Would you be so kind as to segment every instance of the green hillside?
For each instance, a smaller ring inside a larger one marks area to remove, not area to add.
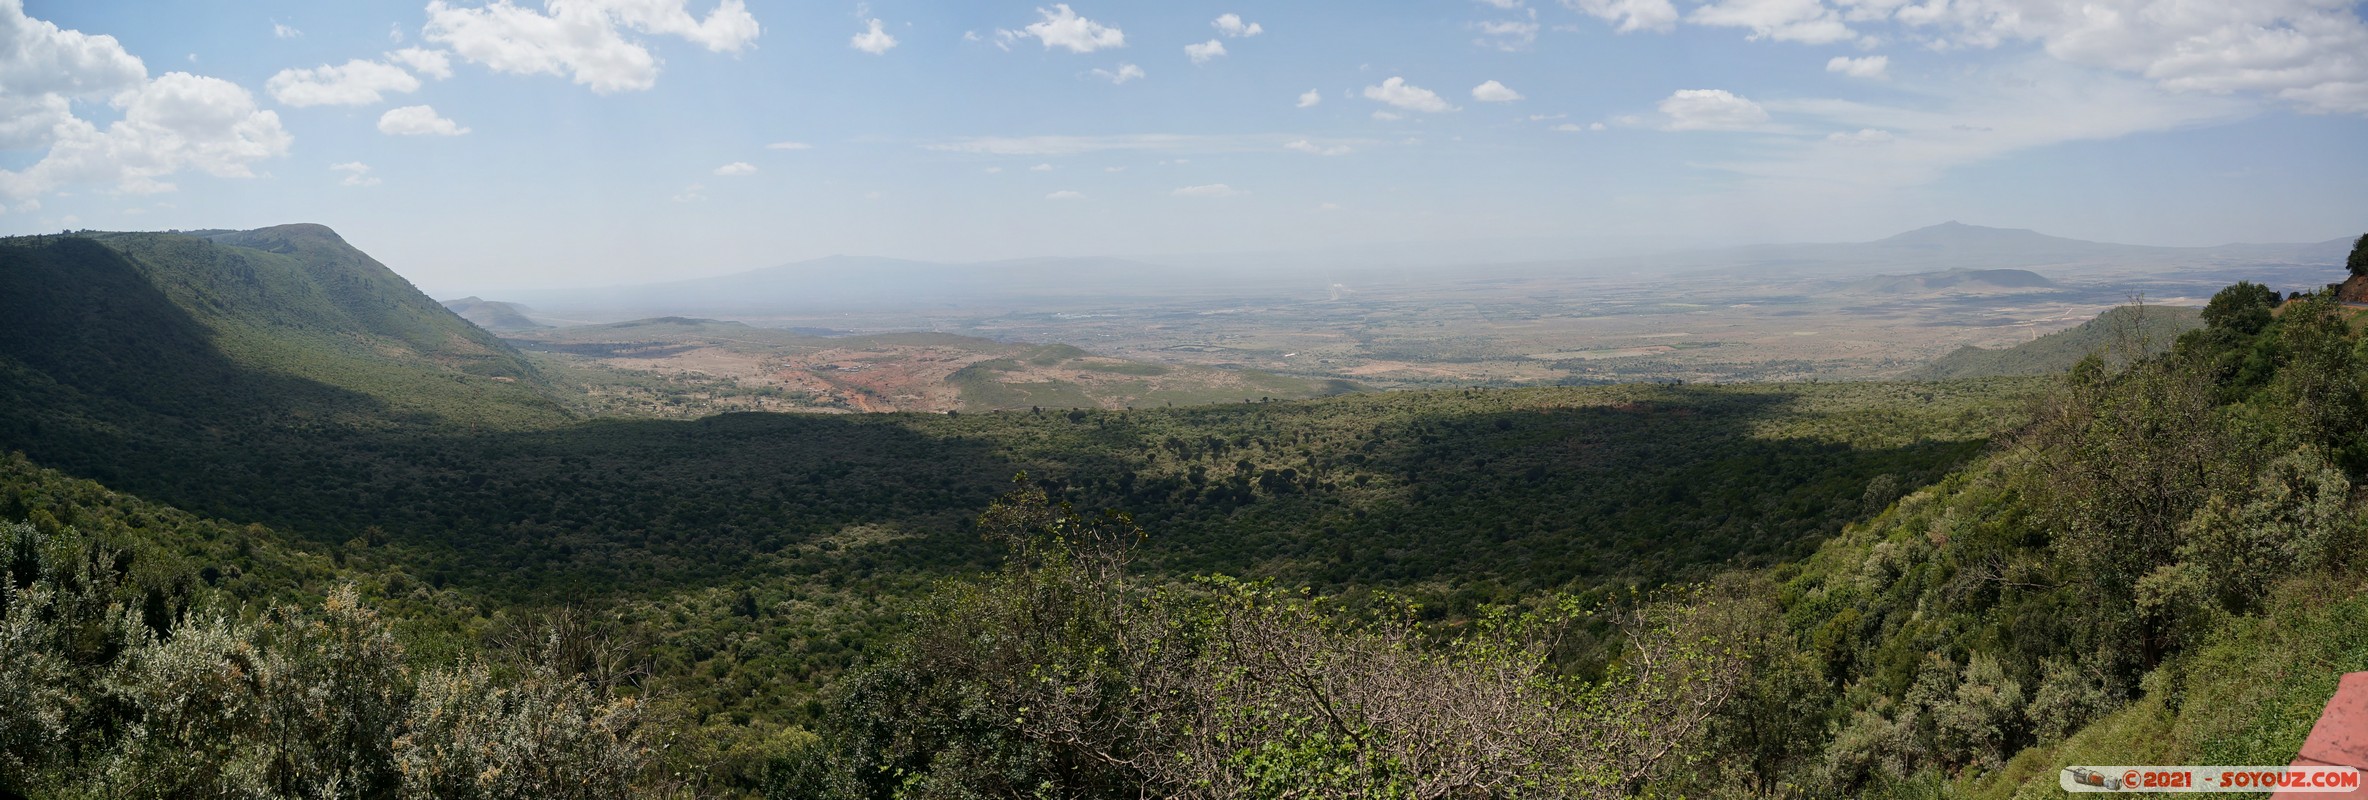
[[[2368,391],[2358,334],[2319,299],[2284,306],[2247,284],[2216,297],[2211,323],[2119,367],[2084,358],[2066,376],[1890,383],[1435,390],[1176,408],[849,415],[734,413],[689,420],[571,418],[519,356],[314,226],[235,234],[26,237],[0,242],[0,361],[0,525],[11,578],[0,593],[0,691],[0,775],[0,789],[26,794],[304,796],[326,774],[387,796],[545,796],[585,783],[649,794],[800,797],[1136,796],[1218,785],[1243,797],[1316,787],[1342,797],[1446,791],[1466,765],[1482,765],[1543,795],[2027,796],[2048,791],[2060,763],[2274,763],[2287,757],[2334,674],[2368,667],[2364,516],[2353,492],[2368,466]],[[258,719],[326,714],[299,685],[350,693],[351,723],[281,735]],[[582,765],[498,792],[449,786],[553,762]],[[1083,357],[1049,345],[1014,353],[1011,368]],[[698,320],[654,320],[643,329],[741,330]]]
[[[565,418],[528,362],[489,333],[463,321],[321,226],[297,225],[212,235],[117,233],[7,238],[0,245],[0,359],[0,438],[46,464],[69,468],[144,492],[158,487],[145,479],[158,474],[201,475],[219,452],[236,452],[243,444],[322,429],[361,430],[427,425],[536,425]]]
[[[2165,351],[2180,334],[2204,326],[2199,309],[2167,306],[2127,306],[2109,310],[2073,328],[2048,334],[2004,350],[1965,346],[1908,374],[1911,380],[1944,380],[1986,377],[2050,375],[2063,373],[2089,355],[2100,355],[2117,364],[2128,362],[2127,350],[2141,350],[2148,355]]]

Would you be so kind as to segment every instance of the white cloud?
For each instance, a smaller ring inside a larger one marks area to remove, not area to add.
[[[419,74],[440,80],[449,78],[453,75],[448,52],[419,48],[406,48],[386,53],[389,59],[403,64]]]
[[[1097,68],[1091,71],[1094,76],[1107,81],[1115,85],[1122,85],[1130,81],[1146,77],[1146,73],[1138,66],[1131,63],[1121,62],[1115,70]]]
[[[1606,126],[1601,121],[1583,126],[1575,123],[1564,123],[1554,126],[1553,130],[1561,132],[1599,132],[1605,130]]]
[[[1478,45],[1508,52],[1515,52],[1527,49],[1534,44],[1541,27],[1536,21],[1498,20],[1474,23],[1473,27],[1483,36],[1473,42]]]
[[[1887,131],[1869,128],[1851,132],[1837,132],[1827,135],[1826,141],[1847,146],[1861,146],[1886,143],[1894,141],[1895,137]]]
[[[277,101],[288,106],[303,107],[322,105],[372,105],[383,101],[385,93],[410,93],[420,88],[420,81],[402,68],[381,62],[356,59],[339,66],[323,66],[315,68],[282,70],[266,81],[265,90]]]
[[[1755,40],[1765,38],[1809,44],[1828,44],[1856,38],[1858,34],[1842,22],[1840,14],[1819,0],[1720,0],[1694,9],[1685,20],[1700,25],[1749,28],[1752,32],[1748,38]]]
[[[1616,24],[1615,29],[1622,34],[1643,31],[1665,32],[1672,29],[1680,16],[1669,0],[1560,0],[1564,6]]]
[[[21,2],[0,2],[0,149],[44,152],[21,170],[0,170],[0,196],[20,211],[37,210],[44,195],[85,185],[138,195],[172,190],[174,186],[163,179],[183,170],[195,170],[219,177],[253,177],[253,163],[287,154],[293,141],[274,112],[259,109],[251,92],[228,81],[175,71],[150,80],[143,62],[130,54],[111,36],[85,34],[25,15]],[[103,129],[73,114],[73,101],[104,101],[122,115]]]
[[[1335,156],[1344,155],[1352,152],[1352,148],[1344,144],[1322,145],[1316,144],[1306,139],[1299,139],[1283,144],[1285,149],[1321,156]]]
[[[290,39],[302,36],[302,31],[289,25],[273,21],[273,34],[276,38],[283,39]]]
[[[1523,0],[1475,0],[1477,3],[1504,10],[1515,10],[1523,7]]]
[[[990,166],[983,169],[983,171],[988,174],[998,174],[1003,172],[1003,168],[999,166]]]
[[[1206,198],[1235,196],[1246,193],[1224,184],[1220,183],[1184,187],[1176,189],[1171,194],[1178,197],[1195,197]]]
[[[1085,195],[1080,192],[1069,190],[1059,190],[1046,195],[1046,199],[1058,201],[1063,200],[1076,200],[1085,199]]]
[[[1858,78],[1885,78],[1887,73],[1888,57],[1881,55],[1854,58],[1836,56],[1826,63],[1826,70]]]
[[[791,141],[781,141],[768,144],[765,147],[770,150],[804,150],[811,149],[811,145],[806,143]]]
[[[417,105],[392,109],[382,114],[377,125],[379,132],[390,135],[426,135],[455,136],[468,133],[470,129],[460,126],[452,120],[439,116],[432,107],[425,105]]]
[[[1202,43],[1186,45],[1183,49],[1193,63],[1198,65],[1227,54],[1226,48],[1220,40],[1212,39]]]
[[[1021,31],[997,30],[998,39],[1005,44],[1018,38],[1033,37],[1039,40],[1046,49],[1061,47],[1073,53],[1087,53],[1102,49],[1123,47],[1125,43],[1123,30],[1105,25],[1077,15],[1068,4],[1055,4],[1051,9],[1037,8],[1042,19],[1023,27]]]
[[[1327,212],[1338,211],[1341,207],[1337,203],[1329,202],[1324,202],[1317,205],[1315,210],[1321,212]]]
[[[60,125],[72,122],[71,100],[105,100],[143,85],[148,77],[142,61],[126,52],[112,36],[92,36],[27,17],[19,3],[6,3],[0,14],[0,72],[0,150],[34,149],[52,142]]]
[[[1029,168],[1030,171],[1037,172],[1047,172],[1055,170],[1055,166],[1049,163],[1039,163]]]
[[[1769,113],[1758,104],[1724,90],[1695,89],[1678,91],[1658,104],[1659,110],[1668,117],[1665,129],[1675,131],[1727,131],[1756,129],[1769,121]]]
[[[0,193],[25,209],[37,207],[39,197],[76,185],[101,185],[124,193],[143,194],[174,190],[174,185],[161,179],[188,168],[219,177],[253,177],[252,164],[286,154],[293,141],[273,111],[260,110],[248,90],[220,79],[173,71],[115,95],[109,103],[122,111],[122,118],[103,129],[67,113],[62,94],[35,95],[35,106],[42,105],[41,97],[57,98],[56,106],[36,109],[56,124],[38,140],[49,148],[42,158],[20,171],[0,171]],[[0,85],[66,85],[112,77],[115,59],[80,60],[75,66],[99,68],[79,76],[0,71]],[[51,34],[51,41],[34,43],[9,57],[13,66],[24,63],[28,54],[40,59],[43,47],[56,44],[57,29],[38,22],[34,32]],[[105,50],[120,51],[109,38],[104,46],[81,50],[81,55],[106,55]],[[13,5],[0,11],[0,26],[16,15]]]
[[[703,193],[704,185],[694,183],[689,185],[681,192],[672,196],[671,201],[678,203],[688,203],[704,201],[708,199]]]
[[[330,165],[329,170],[346,173],[339,185],[351,187],[366,187],[379,185],[382,180],[369,174],[373,169],[362,162],[347,162]]]
[[[1305,109],[1320,104],[1322,100],[1321,93],[1315,89],[1311,89],[1298,96],[1295,107]]]
[[[1434,92],[1407,84],[1402,77],[1390,77],[1380,85],[1366,87],[1363,91],[1363,97],[1406,110],[1430,113],[1435,113],[1456,110]]]
[[[1371,113],[1371,118],[1378,121],[1397,121],[1405,119],[1404,115],[1384,110],[1377,110]]]
[[[479,8],[458,8],[443,0],[429,0],[423,38],[446,46],[465,60],[503,73],[565,75],[599,93],[649,89],[655,82],[659,63],[642,42],[628,37],[628,32],[684,38],[713,52],[739,52],[755,41],[761,29],[741,0],[722,0],[703,18],[695,18],[684,8],[688,0],[546,0],[544,11],[536,11],[507,0],[495,0]]]
[[[2057,61],[2138,76],[2171,90],[2204,94],[2255,93],[2288,101],[2306,112],[2368,114],[2368,33],[2356,0],[1819,0],[1710,0],[1682,16],[1690,24],[1749,29],[1749,38],[1819,44],[1853,41],[1864,47],[1890,39],[1912,40],[1937,50],[1998,47],[2017,42],[2030,42]],[[1612,22],[1620,32],[1671,30],[1681,17],[1670,0],[1559,0],[1564,6]],[[1861,59],[1848,59],[1861,71],[1834,70],[1859,77],[1882,77]]]
[[[1126,151],[1176,153],[1271,152],[1274,136],[1247,134],[1126,134],[1122,135],[1083,136],[1050,135],[1023,137],[980,137],[925,143],[920,146],[925,150],[983,155],[1057,157],[1097,152]]]
[[[758,171],[756,166],[747,162],[733,162],[718,167],[713,170],[713,175],[727,177],[735,177],[751,175]]]
[[[1226,13],[1213,20],[1211,25],[1226,37],[1240,38],[1253,37],[1263,33],[1262,25],[1254,22],[1245,23],[1239,15],[1232,13]]]
[[[1522,95],[1495,80],[1490,80],[1473,88],[1470,93],[1477,102],[1510,102],[1523,99]]]
[[[882,20],[876,18],[868,20],[868,29],[853,36],[850,41],[850,47],[874,55],[880,55],[897,46],[898,40],[885,31]]]
[[[2257,92],[2288,100],[2309,111],[2368,114],[2368,28],[2353,2],[2338,0],[2243,0],[2239,2],[2184,2],[2180,0],[1963,0],[1899,8],[1893,18],[1913,30],[1935,32],[1930,43],[1957,47],[1993,47],[2007,41],[2035,41],[2052,57],[2075,64],[2104,67],[2142,76],[2172,90],[2204,93]]]

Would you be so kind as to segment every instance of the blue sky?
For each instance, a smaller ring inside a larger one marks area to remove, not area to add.
[[[1526,241],[1579,256],[1620,244],[1862,240],[1949,219],[2104,240],[2164,244],[2324,240],[2368,230],[2368,31],[2358,3],[2329,0],[1458,0],[1411,2],[945,2],[793,3],[686,0],[0,2],[0,231],[249,227],[296,221],[325,222],[437,295],[713,274],[838,253],[962,260],[1059,255],[1318,250],[1391,244]]]

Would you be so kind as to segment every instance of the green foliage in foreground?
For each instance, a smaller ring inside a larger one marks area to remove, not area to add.
[[[134,559],[71,530],[46,534],[27,523],[0,524],[0,547],[7,555],[6,584],[0,584],[0,790],[38,797],[177,798],[606,798],[625,792],[652,760],[637,702],[609,697],[547,660],[501,671],[476,658],[428,669],[411,663],[390,627],[349,589],[335,590],[319,608],[284,606],[254,609],[190,599],[186,581],[174,595],[142,589],[131,568]]]
[[[2368,524],[2354,489],[2368,467],[2367,351],[2339,308],[2323,297],[2288,304],[2272,317],[2267,295],[2239,285],[2215,300],[2214,324],[2183,336],[2171,351],[2115,372],[2093,359],[2077,368],[2031,426],[1987,461],[1906,498],[1869,524],[1854,527],[1801,565],[1776,569],[1786,627],[1816,681],[1800,698],[1830,721],[1817,746],[1778,765],[1785,782],[1823,792],[1912,794],[1937,787],[1981,795],[2054,796],[2055,769],[2070,763],[2283,763],[2291,758],[2340,672],[2368,669],[2368,642],[2359,632]]]
[[[831,764],[791,795],[917,798],[1059,797],[1613,797],[1686,766],[1705,721],[1736,696],[1775,629],[1766,607],[1714,594],[1686,595],[1610,614],[1622,645],[1603,678],[1585,679],[1557,670],[1557,651],[1587,612],[1568,597],[1527,613],[1497,608],[1448,629],[1422,625],[1411,607],[1359,612],[1305,593],[1214,577],[1183,585],[1144,580],[1128,570],[1128,555],[1144,534],[1124,514],[1083,514],[1031,487],[1016,492],[987,512],[981,527],[1013,549],[1009,562],[992,576],[944,584],[916,607],[916,628],[878,664],[847,678],[838,689]]]

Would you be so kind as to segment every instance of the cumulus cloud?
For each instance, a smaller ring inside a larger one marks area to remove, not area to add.
[[[1685,20],[1699,25],[1749,28],[1751,32],[1748,38],[1755,40],[1764,38],[1808,44],[1828,44],[1852,39],[1859,35],[1842,21],[1840,14],[1819,0],[1721,0],[1695,8]]]
[[[1478,45],[1508,52],[1515,52],[1527,49],[1534,44],[1541,27],[1536,21],[1496,20],[1474,23],[1473,28],[1482,35],[1473,42]]]
[[[1959,3],[1901,7],[1893,16],[1912,30],[1930,33],[1932,44],[1990,48],[2007,41],[2035,41],[2052,57],[2071,63],[2108,68],[2146,77],[2171,90],[2202,93],[2257,92],[2289,100],[2309,111],[2368,114],[2368,26],[2352,3],[2323,0],[2251,0],[2223,3],[2192,3],[2173,0],[2085,0],[2079,3],[2035,0],[1964,0]]]
[[[1616,31],[1623,34],[1644,31],[1666,32],[1672,30],[1680,15],[1669,0],[1560,0],[1564,6],[1614,24]]]
[[[1434,92],[1429,90],[1407,84],[1402,77],[1392,76],[1379,85],[1366,87],[1362,92],[1365,98],[1410,111],[1434,113],[1456,110]]]
[[[1246,193],[1235,189],[1226,184],[1219,183],[1203,185],[1189,186],[1176,189],[1171,194],[1178,197],[1194,197],[1201,198],[1228,197]]]
[[[868,19],[868,29],[853,36],[850,41],[850,47],[874,55],[880,55],[897,46],[899,41],[885,31],[882,19]]]
[[[452,120],[441,116],[429,105],[416,105],[392,109],[381,115],[377,125],[379,131],[385,134],[406,136],[421,135],[454,136],[468,133],[470,129],[460,126]]]
[[[998,43],[1004,46],[1020,38],[1034,38],[1040,41],[1045,49],[1060,47],[1075,53],[1088,53],[1103,49],[1123,47],[1125,43],[1124,32],[1119,28],[1102,24],[1078,15],[1066,4],[1056,4],[1050,9],[1039,7],[1040,20],[1025,26],[1019,31],[997,30]]]
[[[1838,56],[1829,60],[1825,67],[1828,72],[1833,72],[1859,78],[1882,78],[1887,76],[1888,56],[1877,55],[1855,58]]]
[[[379,185],[382,180],[369,174],[373,168],[359,161],[334,164],[328,168],[333,171],[345,173],[339,183],[343,186],[354,187],[366,187]]]
[[[1564,123],[1554,126],[1553,130],[1561,132],[1599,132],[1605,130],[1606,126],[1601,121],[1583,126],[1573,123]]]
[[[1681,19],[1690,24],[1748,29],[1750,38],[1818,44],[1906,39],[1939,50],[1993,48],[2012,43],[2029,43],[2059,62],[2135,75],[2170,90],[2208,95],[2254,93],[2286,100],[2305,112],[2368,114],[2368,41],[2368,21],[2346,0],[2244,0],[2240,2],[2197,2],[2193,0],[1714,0],[1695,7]],[[1671,30],[1681,17],[1670,0],[1560,0],[1566,7],[1609,21],[1621,32]],[[1882,77],[1865,59],[1847,59],[1862,71],[1834,70],[1859,77]]]
[[[1263,32],[1262,26],[1254,22],[1245,23],[1239,15],[1232,13],[1227,13],[1218,17],[1210,24],[1223,35],[1232,38],[1244,38],[1257,36]]]
[[[735,177],[751,175],[759,171],[756,166],[747,162],[733,162],[718,167],[713,170],[713,175],[727,177]]]
[[[47,135],[48,152],[22,171],[0,171],[0,193],[22,205],[63,188],[83,184],[106,186],[125,193],[142,194],[170,191],[176,186],[162,179],[187,168],[220,177],[252,177],[254,163],[286,154],[292,142],[275,113],[259,109],[248,90],[220,79],[172,71],[110,100],[124,115],[104,129],[65,113],[64,105],[52,110],[61,115]]]
[[[1063,200],[1075,200],[1086,199],[1083,193],[1071,190],[1060,190],[1046,194],[1046,199],[1058,201]]]
[[[1040,163],[1028,168],[1034,172],[1047,172],[1055,170],[1055,166],[1049,163]]]
[[[1315,89],[1311,89],[1298,96],[1296,103],[1297,108],[1308,108],[1320,104],[1322,100],[1321,93]]]
[[[756,40],[761,28],[741,0],[722,0],[702,19],[685,10],[688,0],[547,0],[542,11],[499,0],[477,8],[458,8],[443,0],[429,0],[423,38],[445,46],[465,60],[502,73],[564,75],[598,93],[649,89],[655,82],[659,64],[643,42],[628,34],[680,37],[714,52],[740,52]]]
[[[450,78],[453,74],[451,69],[449,55],[443,51],[420,48],[406,48],[386,53],[387,58],[406,66],[416,73],[440,80]]]
[[[1674,131],[1730,131],[1756,129],[1769,121],[1769,113],[1757,103],[1724,90],[1696,89],[1678,91],[1659,103],[1658,108],[1667,118],[1666,129]]]
[[[274,21],[272,26],[274,38],[285,39],[290,39],[299,37],[303,35],[301,31],[295,27]]]
[[[765,147],[770,150],[802,150],[811,149],[811,145],[806,143],[791,141],[781,141],[768,144]]]
[[[409,93],[420,88],[420,81],[402,68],[376,61],[356,59],[339,66],[323,66],[315,68],[282,70],[266,81],[265,90],[277,101],[288,106],[303,107],[322,105],[372,105],[383,101],[385,93]]]
[[[222,177],[252,177],[252,164],[286,154],[292,141],[274,112],[259,109],[251,92],[227,81],[175,71],[150,80],[143,62],[130,54],[111,36],[85,34],[27,16],[20,2],[0,2],[0,87],[0,149],[45,152],[19,171],[0,170],[0,195],[21,211],[39,207],[39,197],[81,184],[128,193],[154,193],[174,188],[163,179],[185,169]],[[74,101],[104,102],[122,114],[103,129],[73,114]]]
[[[1114,85],[1121,85],[1133,80],[1144,78],[1146,74],[1140,67],[1131,63],[1122,62],[1114,69],[1097,68],[1091,71],[1094,76],[1108,81]]]
[[[1343,144],[1323,145],[1317,144],[1305,139],[1299,139],[1283,144],[1284,149],[1321,156],[1335,156],[1344,155],[1352,152],[1352,148]]]
[[[1210,60],[1227,54],[1226,48],[1220,40],[1212,39],[1202,43],[1186,45],[1183,49],[1190,59],[1196,65],[1203,64]]]
[[[1507,87],[1497,80],[1490,80],[1473,88],[1470,93],[1477,102],[1510,102],[1523,99],[1523,95]]]

